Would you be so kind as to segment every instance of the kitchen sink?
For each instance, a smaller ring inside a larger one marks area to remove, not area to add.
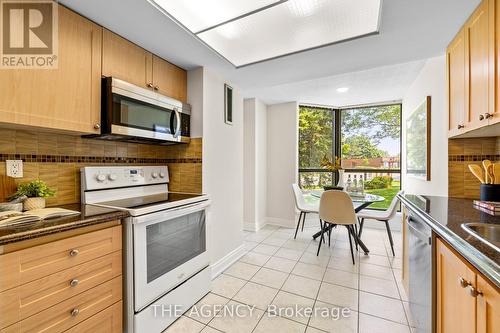
[[[500,252],[500,224],[473,223],[466,223],[462,224],[462,228],[475,237],[484,243],[495,249],[495,250]]]

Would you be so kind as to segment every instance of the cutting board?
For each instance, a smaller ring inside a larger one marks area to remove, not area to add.
[[[0,175],[0,202],[5,202],[9,196],[15,193],[17,189],[17,185],[15,182],[14,178],[2,175]]]

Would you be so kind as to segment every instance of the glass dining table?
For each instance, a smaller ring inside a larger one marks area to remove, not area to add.
[[[363,209],[366,208],[373,203],[378,202],[384,201],[386,199],[383,197],[378,195],[366,193],[361,194],[357,193],[348,193],[353,202],[354,208],[355,213],[357,213]],[[318,200],[321,196],[324,191],[322,190],[313,190],[309,192],[312,200]],[[363,242],[359,238],[359,245],[366,255],[369,253],[369,250]],[[316,233],[313,236],[314,239],[321,236],[322,231],[321,230]],[[334,223],[329,226],[330,229],[336,226]]]

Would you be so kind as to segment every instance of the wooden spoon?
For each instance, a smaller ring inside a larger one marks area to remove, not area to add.
[[[468,167],[472,174],[483,184],[485,183],[485,180],[483,176],[483,172],[482,168],[478,165],[473,164],[469,164]]]
[[[489,160],[484,160],[483,159],[482,164],[484,168],[485,174],[485,183],[488,184],[493,183],[491,179],[490,180],[490,175],[488,171],[489,166],[493,163]]]
[[[495,163],[493,166],[493,176],[494,178],[492,183],[495,184],[500,184],[500,163]]]
[[[495,177],[494,170],[494,165],[492,164],[488,166],[488,171],[487,171],[489,178],[490,181],[489,184],[495,184],[495,180],[500,176],[500,174]]]

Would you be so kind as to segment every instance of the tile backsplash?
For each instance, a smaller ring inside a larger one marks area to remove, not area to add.
[[[77,136],[35,131],[0,129],[0,176],[6,175],[5,160],[12,159],[22,159],[24,166],[24,177],[15,181],[19,183],[39,179],[44,181],[56,191],[56,197],[47,199],[47,204],[51,206],[80,202],[80,168],[84,166],[109,165],[168,165],[170,177],[169,189],[173,191],[192,192],[196,193],[201,192],[202,176],[202,138],[193,138],[190,144],[185,145],[159,146],[86,139]]]
[[[480,191],[479,187],[480,183],[474,175],[469,171],[468,164],[475,164],[482,165],[482,160],[488,159],[494,162],[500,162],[500,137],[490,137],[486,138],[476,138],[454,139],[448,140],[449,144],[448,146],[449,196],[464,198],[471,198],[475,199],[479,198]]]

